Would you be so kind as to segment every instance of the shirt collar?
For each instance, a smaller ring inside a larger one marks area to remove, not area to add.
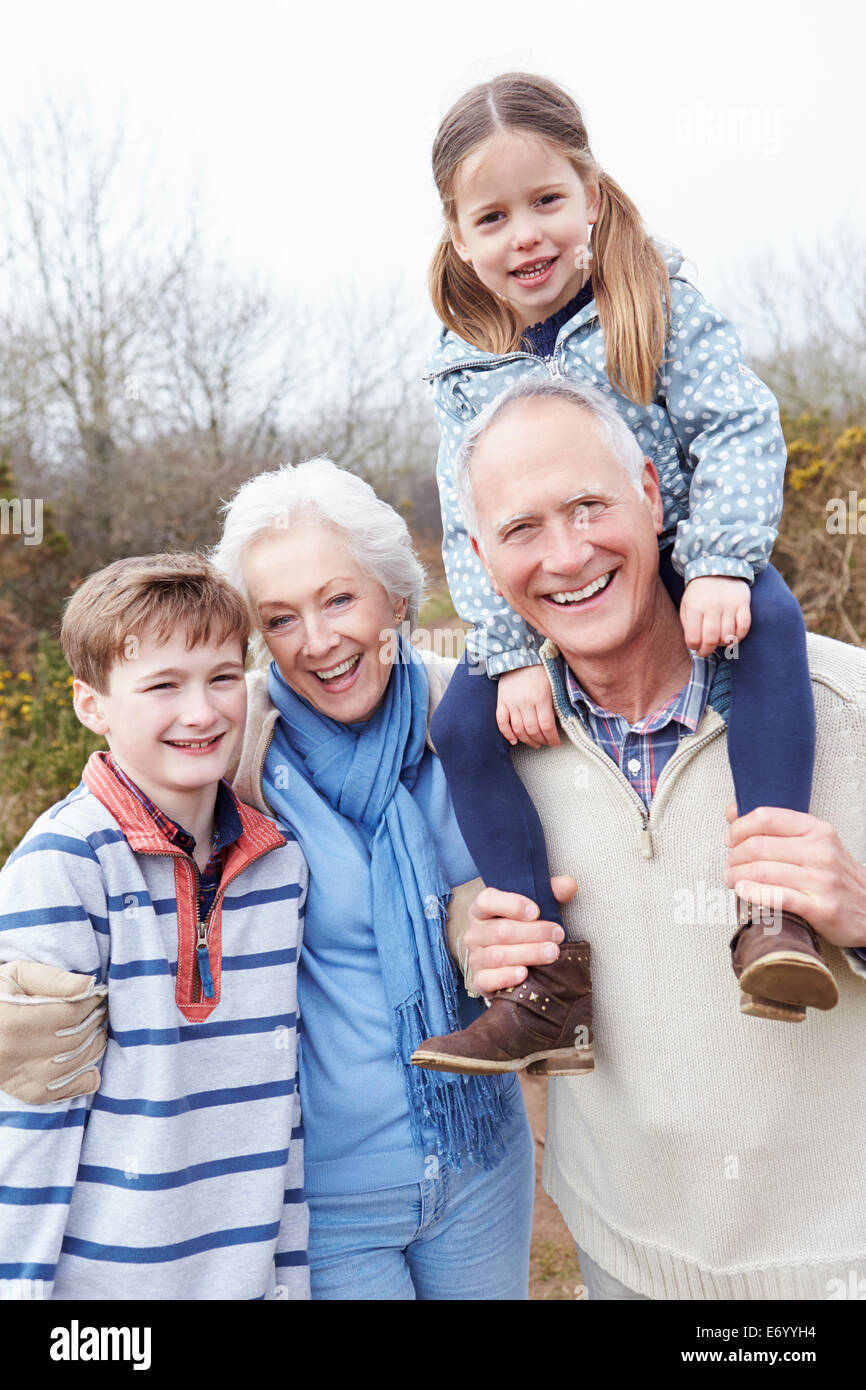
[[[588,696],[563,658],[561,658],[567,694],[573,707],[586,727],[588,714],[610,721],[614,720],[638,733],[644,734],[656,731],[671,722],[678,722],[691,732],[696,731],[703,717],[711,685],[718,666],[719,658],[715,652],[705,659],[691,652],[692,670],[688,681],[677,694],[650,715],[630,725],[623,716],[602,708]]]
[[[175,844],[189,854],[196,848],[196,841],[192,835],[158,808],[152,801],[116,763],[110,753],[104,761],[114,775],[139,801],[169,843]],[[214,834],[212,850],[219,851],[238,840],[243,833],[243,829],[236,799],[231,787],[223,779],[218,784],[214,812]]]

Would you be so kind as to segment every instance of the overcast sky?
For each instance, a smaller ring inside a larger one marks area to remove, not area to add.
[[[358,0],[152,0],[136,5],[110,0],[6,0],[0,55],[0,121],[7,133],[49,93],[59,101],[86,92],[95,120],[110,132],[121,110],[131,131],[153,146],[168,217],[197,183],[211,236],[239,266],[253,267],[288,289],[325,289],[353,277],[365,285],[403,279],[421,301],[440,214],[428,164],[431,142],[441,116],[465,88],[500,71],[519,68],[542,72],[570,88],[583,108],[595,156],[638,204],[651,231],[683,247],[704,290],[724,308],[744,267],[760,252],[784,259],[797,241],[807,246],[842,220],[866,225],[864,178],[866,8],[860,0],[671,0],[659,6],[631,0],[605,5],[561,0],[433,0]]]

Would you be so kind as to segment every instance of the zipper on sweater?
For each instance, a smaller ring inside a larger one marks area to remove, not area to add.
[[[230,882],[251,865],[279,846],[271,845],[248,858],[242,868],[235,871],[221,881],[206,919],[202,922],[199,915],[199,897],[200,877],[198,868],[194,860],[181,850],[167,851],[136,850],[135,853],[153,857],[181,858],[192,867],[194,877],[193,882],[196,929],[196,940],[195,949],[196,971],[192,981],[192,1003],[199,1003],[199,985],[206,999],[213,999],[215,992],[209,953],[208,937],[214,912]]]
[[[196,951],[197,973],[193,980],[193,1003],[199,1002],[199,983],[205,999],[213,999],[215,992],[209,954],[208,938],[214,912],[223,895],[225,887],[239,874],[233,873],[228,879],[222,880],[215,894],[213,902],[204,922],[199,917],[199,901],[200,875],[196,862],[187,856],[195,874],[196,934]],[[248,859],[240,873],[277,846],[271,846]]]

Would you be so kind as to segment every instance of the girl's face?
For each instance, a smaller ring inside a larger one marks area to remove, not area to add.
[[[501,130],[478,145],[459,165],[455,182],[456,223],[452,227],[452,241],[462,260],[469,262],[485,287],[509,302],[523,328],[545,319],[564,306],[580,290],[590,272],[576,263],[576,251],[588,245],[590,223],[595,221],[600,201],[596,184],[584,184],[566,157],[532,132]]]
[[[247,551],[243,564],[244,578],[262,635],[286,683],[320,712],[340,722],[363,722],[372,716],[385,693],[393,660],[393,629],[405,616],[406,600],[392,600],[382,586],[361,570],[341,537],[321,523],[308,522],[286,531],[273,531],[259,538]]]

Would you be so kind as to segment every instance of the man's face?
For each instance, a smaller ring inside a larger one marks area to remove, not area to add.
[[[662,506],[655,468],[646,461],[640,495],[626,470],[598,435],[596,423],[586,411],[565,400],[538,398],[515,402],[483,435],[472,458],[471,479],[481,535],[480,554],[496,590],[522,618],[556,643],[568,663],[617,654],[651,622],[659,582],[657,536],[662,526]]]

